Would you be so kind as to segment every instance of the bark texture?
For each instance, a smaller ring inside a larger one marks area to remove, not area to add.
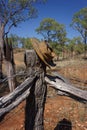
[[[15,68],[14,57],[13,53],[12,42],[7,40],[9,39],[7,37],[5,42],[4,40],[4,52],[5,60],[6,70],[7,72],[8,84],[10,92],[11,92],[15,89],[16,85],[16,77],[14,77],[15,72]]]
[[[26,79],[23,83],[18,86],[14,91],[7,95],[0,98],[0,118],[7,113],[17,106],[24,100],[28,97],[30,93],[30,89],[33,85],[35,79],[35,75],[32,79],[32,76],[30,79],[30,77]]]
[[[4,27],[1,23],[0,21],[0,79],[4,78],[3,77],[2,68],[3,54],[3,41],[4,31]]]
[[[27,69],[26,68],[27,74],[27,76],[31,76],[36,75],[36,79],[33,86],[32,87],[30,91],[30,95],[29,96],[26,100],[25,118],[25,130],[44,130],[44,125],[43,121],[44,117],[44,111],[46,96],[47,88],[46,84],[45,79],[46,66],[45,65],[39,58],[36,54],[34,50],[32,50],[28,52],[25,55],[25,61]]]
[[[1,47],[0,50],[0,79],[4,78],[3,77],[2,70],[2,56]]]

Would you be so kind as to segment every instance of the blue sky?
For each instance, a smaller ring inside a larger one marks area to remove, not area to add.
[[[30,19],[29,21],[22,23],[16,28],[12,28],[11,31],[12,34],[15,34],[22,37],[35,37],[41,39],[42,37],[41,35],[36,33],[35,30],[35,29],[39,27],[41,21],[45,18],[51,18],[55,19],[58,23],[63,24],[65,25],[67,33],[67,37],[70,38],[72,38],[80,35],[77,31],[73,30],[70,26],[70,24],[72,20],[73,15],[81,9],[85,7],[87,7],[87,0],[46,0],[48,1],[44,4],[39,4],[37,5],[38,13],[38,17],[34,19]]]

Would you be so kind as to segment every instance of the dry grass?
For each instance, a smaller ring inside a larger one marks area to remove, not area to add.
[[[20,67],[21,68],[25,69],[24,58],[24,52],[25,51],[14,54],[14,56],[16,67],[17,71]]]

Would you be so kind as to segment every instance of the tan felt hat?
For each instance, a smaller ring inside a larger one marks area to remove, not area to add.
[[[33,47],[33,48],[41,60],[49,67],[55,66],[55,64],[54,64],[52,59],[53,59],[56,54],[54,53],[52,49],[48,44],[46,41],[39,42],[38,40],[34,39],[31,40]]]

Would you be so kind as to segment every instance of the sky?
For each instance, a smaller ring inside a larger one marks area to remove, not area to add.
[[[77,31],[70,27],[70,23],[71,25],[73,15],[81,9],[87,7],[87,0],[46,0],[48,1],[44,4],[37,4],[38,13],[38,17],[22,23],[17,26],[19,27],[13,28],[12,28],[10,33],[15,34],[22,37],[35,37],[39,39],[40,39],[44,38],[39,34],[38,35],[35,31],[35,29],[39,27],[41,21],[45,18],[51,18],[55,19],[58,23],[66,25],[65,26],[65,27],[67,34],[67,38],[68,38],[72,39],[73,37],[80,36],[80,35]]]

